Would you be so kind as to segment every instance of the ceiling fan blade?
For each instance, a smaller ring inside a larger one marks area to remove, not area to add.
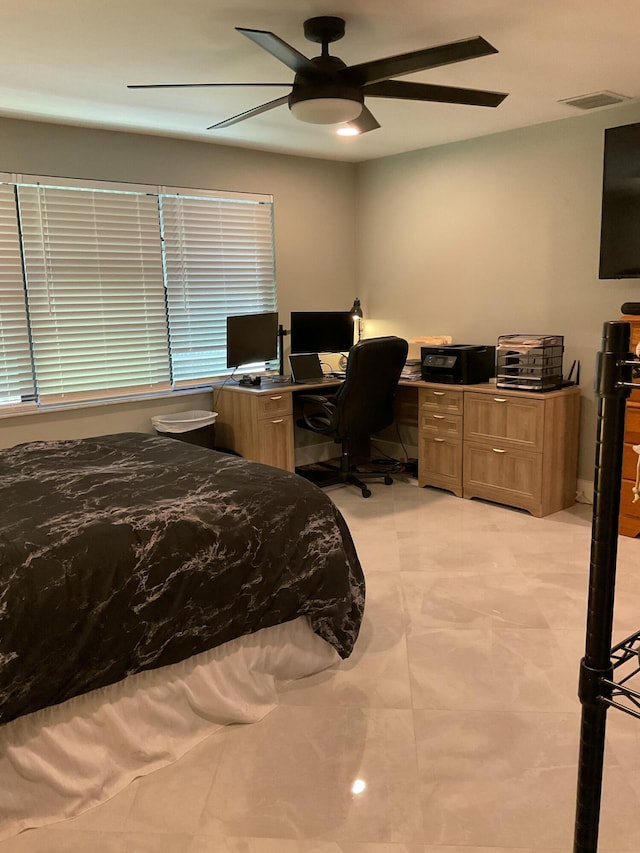
[[[347,122],[347,126],[354,128],[361,134],[380,128],[380,125],[373,115],[365,105],[359,117],[352,121]]]
[[[227,127],[275,108],[288,102],[288,95],[263,104],[208,127],[207,130],[218,129]]]
[[[286,65],[295,72],[310,75],[318,74],[316,66],[305,56],[271,32],[258,30],[247,29],[236,27],[237,31],[244,35]]]
[[[433,47],[350,66],[339,73],[341,76],[356,80],[361,84],[377,82],[390,77],[395,77],[482,56],[498,53],[497,49],[480,36],[470,38]]]
[[[133,89],[179,88],[202,87],[286,87],[290,87],[292,83],[252,83],[191,83],[169,84],[129,84],[126,88]]]
[[[391,98],[420,101],[448,103],[492,107],[496,107],[507,97],[507,93],[501,93],[488,91],[402,81],[388,80],[370,84],[364,87],[364,94],[367,96]]]

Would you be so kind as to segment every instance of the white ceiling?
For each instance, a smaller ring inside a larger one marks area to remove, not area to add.
[[[160,134],[331,159],[360,161],[581,114],[577,109],[558,101],[607,89],[633,99],[640,99],[640,3],[636,0],[344,0],[332,5],[325,0],[253,0],[243,3],[209,0],[3,0],[1,21],[2,45],[0,52],[0,115]],[[509,92],[507,99],[496,108],[366,99],[381,128],[354,139],[339,139],[330,127],[300,123],[284,105],[221,131],[207,131],[205,127],[287,93],[279,88],[128,90],[127,83],[145,83],[293,81],[293,72],[235,30],[235,26],[271,31],[309,57],[316,55],[320,46],[304,40],[302,21],[316,15],[336,15],[346,19],[346,36],[329,49],[349,65],[479,35],[493,44],[500,53],[401,78],[407,80]]]

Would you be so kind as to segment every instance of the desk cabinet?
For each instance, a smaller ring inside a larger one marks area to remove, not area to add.
[[[466,498],[477,497],[525,509],[537,516],[543,516],[572,505],[576,494],[580,393],[577,387],[544,393],[526,392],[498,389],[491,383],[451,388],[426,383],[420,387],[419,485],[438,485]]]
[[[633,445],[640,444],[640,391],[633,390],[627,400],[626,406],[622,478],[620,498],[619,533],[626,536],[635,537],[640,534],[640,501],[633,502],[634,495],[632,490],[635,484],[638,460],[638,455],[633,450]],[[631,333],[631,351],[635,352],[637,346],[640,342],[640,316],[632,315],[621,318],[630,323]]]
[[[535,515],[543,515],[541,506],[543,461],[542,456],[545,400],[503,396],[497,391],[490,394],[469,392],[465,394],[465,413],[464,496],[485,498],[530,510]]]
[[[294,472],[295,464],[292,390],[263,390],[227,386],[214,390],[214,406],[219,415],[216,424],[216,439],[219,446],[234,450],[245,458]]]

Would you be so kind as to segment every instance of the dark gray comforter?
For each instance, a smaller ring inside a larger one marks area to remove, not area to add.
[[[122,679],[128,674],[173,663],[237,637],[307,614],[314,630],[347,658],[356,640],[364,606],[364,579],[349,531],[337,508],[319,489],[294,474],[167,438],[128,433],[88,439],[28,443],[0,453],[0,723]]]

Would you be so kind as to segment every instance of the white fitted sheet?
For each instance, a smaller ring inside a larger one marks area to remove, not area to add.
[[[327,668],[340,660],[336,651],[312,631],[305,616],[289,622],[259,631],[173,665],[132,675],[123,681],[20,718],[0,727],[0,840],[21,831],[74,816],[114,796],[136,778],[172,763],[196,744],[229,723],[255,723],[277,705],[277,681],[299,678]]]

